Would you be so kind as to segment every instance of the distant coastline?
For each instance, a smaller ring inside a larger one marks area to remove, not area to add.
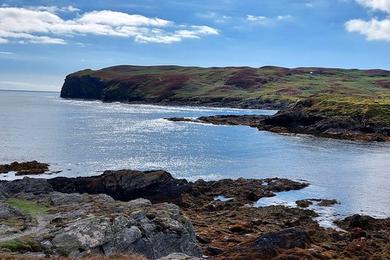
[[[283,133],[300,133],[342,139],[372,141],[390,141],[390,71],[375,69],[367,70],[323,68],[288,68],[268,66],[259,68],[243,67],[207,68],[171,66],[129,66],[123,65],[96,70],[84,70],[70,74],[66,78],[60,96],[64,98],[91,100],[101,100],[105,102],[115,102],[148,104],[223,107],[280,110],[278,114],[266,119],[266,124],[256,125],[260,129]],[[234,124],[241,124],[236,119]]]

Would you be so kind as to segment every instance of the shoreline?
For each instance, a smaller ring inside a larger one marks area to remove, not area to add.
[[[106,171],[101,175],[90,177],[39,179],[26,178],[13,181],[0,181],[0,193],[3,197],[0,206],[14,200],[49,208],[40,215],[43,219],[47,219],[65,209],[72,217],[80,207],[79,202],[88,204],[82,210],[87,212],[77,218],[85,218],[92,215],[101,220],[99,216],[110,214],[130,214],[125,212],[115,213],[114,207],[123,207],[123,201],[134,204],[147,215],[151,206],[156,217],[149,218],[155,225],[159,214],[166,214],[155,210],[167,210],[165,203],[173,203],[179,206],[180,214],[170,215],[171,218],[186,222],[185,217],[192,223],[183,234],[195,234],[185,235],[186,243],[191,243],[191,250],[174,249],[171,253],[184,253],[197,256],[200,249],[203,255],[212,256],[218,258],[253,257],[264,258],[281,257],[285,254],[299,256],[330,258],[336,256],[352,257],[363,252],[375,254],[370,244],[365,244],[359,252],[348,249],[367,240],[373,240],[377,245],[386,246],[390,241],[381,239],[378,234],[386,232],[390,235],[390,230],[386,223],[390,223],[390,218],[378,219],[366,216],[355,215],[337,220],[335,224],[344,231],[320,227],[315,219],[318,215],[312,210],[304,207],[268,206],[260,207],[248,206],[261,198],[275,196],[276,192],[297,190],[307,187],[308,183],[297,182],[286,179],[273,178],[263,179],[247,179],[208,181],[199,180],[194,182],[174,178],[166,171],[144,171],[120,170],[118,171]],[[79,225],[85,223],[67,216],[58,227],[51,220],[45,224],[46,232],[57,238],[51,242],[50,252],[54,257],[62,247],[57,242],[59,234],[71,229],[76,240]],[[93,242],[82,246],[90,249],[84,251],[79,251],[72,247],[66,249],[69,255],[81,256],[88,252],[96,254],[108,254],[108,252],[121,252],[117,245],[112,245],[110,251],[95,251]],[[286,239],[296,246],[291,247],[284,244],[267,245],[267,249],[258,246],[258,241],[268,236]],[[141,249],[136,246],[138,242],[132,242],[130,246],[138,248],[135,252],[146,255],[152,259],[158,259],[157,255],[150,255],[145,248]],[[41,243],[47,235],[40,233],[37,237],[29,236],[35,241]],[[313,198],[319,202],[330,208],[333,201]],[[162,225],[170,230],[172,227],[161,219]],[[100,199],[105,199],[105,204],[95,203]],[[388,256],[385,251],[379,253],[383,256]],[[104,205],[104,209],[98,209],[99,205]],[[184,239],[181,234],[177,239]],[[113,237],[120,236],[114,232]],[[97,194],[105,194],[105,198]],[[151,243],[151,247],[158,246]],[[285,232],[290,235],[285,237]],[[27,218],[23,223],[28,222]]]
[[[300,101],[290,108],[278,106],[261,105],[245,107],[239,105],[235,106],[229,106],[229,104],[213,103],[194,103],[170,101],[168,102],[157,102],[135,101],[130,102],[114,101],[105,101],[97,99],[67,98],[62,98],[66,100],[89,101],[99,101],[103,103],[113,103],[117,102],[122,104],[137,105],[174,106],[189,107],[213,108],[232,109],[259,109],[275,111],[275,114],[270,116],[260,115],[225,115],[203,116],[196,119],[182,118],[163,118],[172,121],[183,121],[199,123],[209,123],[217,125],[239,125],[255,127],[259,130],[267,131],[282,134],[302,134],[320,137],[345,140],[373,142],[390,142],[390,136],[387,129],[381,126],[372,126],[366,127],[359,119],[357,120],[344,116],[329,116],[319,113],[306,112],[305,109],[311,106],[310,101]]]

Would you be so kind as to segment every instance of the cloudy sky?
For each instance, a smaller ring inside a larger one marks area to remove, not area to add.
[[[96,0],[92,1],[84,0],[77,1],[57,0],[32,1],[22,0],[2,0],[0,6],[0,89],[55,90],[59,90],[66,74],[80,69],[89,68],[95,69],[118,64],[133,64],[146,65],[169,64],[205,66],[234,66],[243,65],[256,67],[271,65],[291,67],[312,66],[354,68],[379,68],[390,69],[390,0],[189,0]]]

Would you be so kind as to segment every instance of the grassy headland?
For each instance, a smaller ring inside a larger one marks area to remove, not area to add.
[[[388,136],[390,127],[390,71],[380,70],[335,69],[331,68],[297,68],[293,69],[269,66],[260,68],[240,67],[210,68],[167,66],[118,66],[97,70],[84,70],[68,75],[61,91],[61,97],[68,98],[95,99],[106,101],[132,102],[166,104],[225,106],[247,108],[272,108],[302,113],[317,117],[325,118],[352,119],[356,125],[352,131],[371,132],[376,133],[379,126],[381,134]],[[307,105],[295,106],[303,102]]]

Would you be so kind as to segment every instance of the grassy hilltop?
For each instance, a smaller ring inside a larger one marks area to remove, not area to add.
[[[170,66],[116,66],[97,70],[83,70],[67,76],[61,92],[61,97],[68,98],[95,99],[106,101],[134,102],[149,103],[220,106],[226,106],[248,108],[272,108],[293,110],[312,115],[330,118],[337,117],[339,122],[345,116],[358,122],[360,128],[368,129],[380,127],[382,132],[388,133],[390,128],[390,71],[382,70],[370,70],[319,68],[297,68],[293,69],[269,66],[260,68],[240,67],[209,68]],[[297,107],[293,108],[296,103],[302,104]]]

